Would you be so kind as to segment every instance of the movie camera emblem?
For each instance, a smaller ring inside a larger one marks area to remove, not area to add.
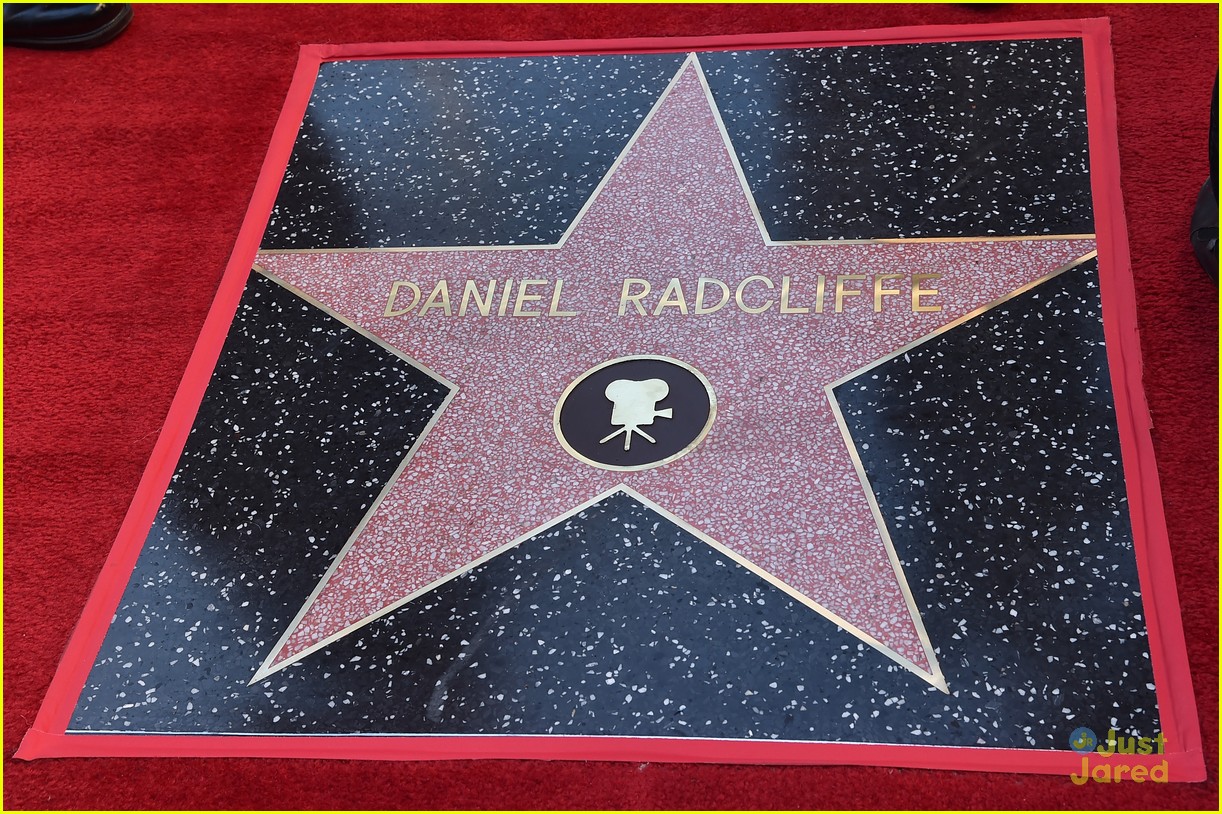
[[[554,413],[553,426],[561,447],[579,460],[601,469],[633,471],[660,466],[682,457],[696,448],[710,431],[716,415],[716,399],[710,382],[696,368],[666,356],[643,355],[616,358],[591,368],[569,384],[559,398]]]

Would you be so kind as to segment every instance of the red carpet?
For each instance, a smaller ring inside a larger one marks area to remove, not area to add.
[[[1198,268],[1186,237],[1195,194],[1207,175],[1208,94],[1217,68],[1217,15],[1212,6],[1039,5],[771,6],[440,7],[381,6],[138,7],[130,31],[98,52],[64,53],[5,49],[5,544],[5,807],[15,809],[374,808],[1000,808],[1151,809],[1217,807],[1217,775],[1197,785],[1071,784],[1068,778],[853,768],[503,762],[386,763],[262,760],[54,760],[26,763],[10,759],[32,719],[131,499],[234,242],[302,43],[478,39],[547,39],[695,35],[1108,16],[1113,26],[1121,164],[1153,431],[1208,765],[1217,765],[1217,289]]]

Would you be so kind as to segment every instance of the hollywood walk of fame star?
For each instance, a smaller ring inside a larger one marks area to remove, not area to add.
[[[251,680],[260,680],[622,487],[940,689],[945,683],[896,558],[824,387],[1093,251],[1093,239],[991,240],[783,244],[769,240],[738,166],[695,56],[688,59],[585,208],[556,246],[384,251],[263,253],[259,262],[267,270],[457,385],[458,391]],[[642,472],[601,469],[566,452],[553,431],[553,412],[565,389],[596,365],[633,355],[663,355],[706,375],[717,401],[716,421],[689,454]],[[387,316],[388,293],[396,281],[414,281],[426,295],[443,278],[458,292],[466,281],[564,280],[562,310],[575,316],[449,315],[423,299],[403,315]],[[755,276],[748,299],[709,313],[656,305],[671,279],[694,287],[701,277],[737,284]],[[890,282],[935,273],[938,311],[914,310],[902,296],[889,297],[876,311],[869,279],[886,273]],[[816,310],[818,276],[865,275],[862,294]],[[647,281],[655,294],[644,314],[629,303],[620,313],[626,278]],[[776,282],[788,278],[790,309],[782,314]]]

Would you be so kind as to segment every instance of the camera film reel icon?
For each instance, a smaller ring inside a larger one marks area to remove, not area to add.
[[[715,417],[716,403],[711,385],[699,371],[675,359],[659,356],[630,356],[611,360],[586,371],[566,388],[555,408],[553,424],[559,442],[571,455],[592,466],[612,470],[641,470],[660,466],[685,455],[697,446],[709,432]]]

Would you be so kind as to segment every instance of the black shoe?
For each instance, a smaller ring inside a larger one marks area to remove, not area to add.
[[[1218,138],[1218,80],[1216,76],[1212,94],[1210,117],[1209,148],[1210,177],[1200,191],[1191,220],[1190,231],[1190,240],[1199,263],[1216,284],[1219,276],[1218,262],[1219,225],[1218,221],[1219,205],[1218,169],[1217,162],[1219,145]]]
[[[133,14],[131,4],[3,4],[3,32],[5,45],[50,49],[82,49],[96,47],[113,40],[129,25]]]
[[[1219,235],[1217,194],[1210,183],[1206,182],[1200,191],[1191,222],[1190,240],[1199,263],[1205,271],[1214,281],[1218,283],[1218,255]]]

